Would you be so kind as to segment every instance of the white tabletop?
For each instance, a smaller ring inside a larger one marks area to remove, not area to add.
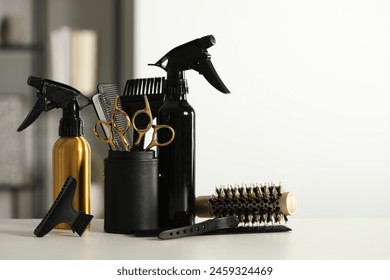
[[[6,219],[0,220],[0,259],[74,259],[79,260],[86,259],[90,260],[103,259],[135,259],[139,260],[154,259],[228,259],[232,260],[247,259],[257,259],[280,260],[288,259],[303,260],[313,259],[318,260],[337,259],[335,260],[349,259],[353,260],[360,259],[369,260],[390,259],[390,219],[302,219],[292,217],[287,225],[293,231],[281,233],[272,233],[225,235],[201,236],[183,238],[168,240],[160,240],[154,237],[136,237],[132,235],[114,234],[105,233],[103,229],[103,220],[96,219],[92,220],[91,228],[84,233],[82,237],[65,230],[53,230],[40,239],[32,233],[41,220],[25,219]]]

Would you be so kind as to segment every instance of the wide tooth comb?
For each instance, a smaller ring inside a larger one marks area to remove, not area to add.
[[[69,176],[66,180],[60,192],[55,201],[43,219],[39,224],[34,231],[34,234],[38,237],[42,237],[52,230],[57,224],[62,223],[67,223],[71,228],[73,232],[77,232],[78,235],[81,236],[85,230],[92,219],[94,215],[90,215],[83,212],[82,211],[78,212],[74,209],[72,203],[76,188],[77,181],[73,177]]]
[[[137,111],[145,108],[144,95],[148,97],[149,104],[150,106],[153,119],[156,117],[158,112],[164,101],[165,95],[163,91],[163,81],[166,79],[163,77],[158,77],[154,78],[147,78],[135,79],[127,80],[123,93],[121,97],[122,108],[130,117],[134,115]],[[137,119],[137,127],[145,127],[149,124],[149,119],[145,116],[140,115]]]
[[[148,95],[158,95],[163,94],[163,81],[166,79],[163,77],[157,77],[155,78],[148,78],[132,79],[127,81],[124,89],[123,96],[127,96]]]

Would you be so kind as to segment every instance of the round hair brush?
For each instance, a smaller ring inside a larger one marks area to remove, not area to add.
[[[273,223],[279,223],[283,220],[287,222],[287,216],[295,214],[296,208],[296,202],[295,195],[290,192],[282,192],[281,186],[272,185],[257,185],[252,184],[248,186],[231,186],[216,188],[216,194],[209,196],[197,196],[195,205],[196,209],[196,215],[199,217],[213,217],[218,218],[230,216],[235,216],[241,224],[246,224],[253,225]]]

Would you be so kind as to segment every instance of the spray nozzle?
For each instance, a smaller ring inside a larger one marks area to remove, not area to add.
[[[160,67],[167,72],[166,87],[167,93],[176,93],[183,94],[187,93],[186,83],[184,79],[184,71],[192,69],[198,72],[204,76],[208,82],[218,90],[224,93],[230,93],[230,92],[219,77],[211,61],[211,56],[206,50],[216,43],[214,35],[208,35],[181,45],[175,48],[170,51],[158,61],[154,64],[148,64],[151,65]]]
[[[42,112],[46,112],[56,108],[62,108],[64,112],[63,118],[78,118],[78,112],[91,103],[90,99],[72,87],[58,82],[33,76],[30,76],[27,81],[27,84],[37,89],[36,95],[38,99],[30,113],[26,117],[20,126],[17,130],[19,132],[23,130],[33,123],[39,116]],[[79,96],[82,99],[84,104],[81,107],[77,99]]]

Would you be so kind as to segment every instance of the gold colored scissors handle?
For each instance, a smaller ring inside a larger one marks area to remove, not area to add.
[[[139,146],[141,142],[142,139],[152,126],[153,120],[153,118],[148,100],[146,95],[144,95],[145,105],[145,109],[142,109],[135,112],[132,118],[131,123],[133,124],[134,130],[138,133],[138,137],[136,141],[134,142],[134,146]],[[147,115],[148,119],[148,125],[144,128],[138,128],[136,123],[136,119],[140,114],[144,114]]]
[[[153,130],[152,139],[150,143],[145,149],[146,150],[148,150],[153,147],[161,147],[169,145],[174,139],[175,137],[175,132],[173,128],[171,126],[163,124],[164,125],[152,125]],[[169,140],[165,142],[162,143],[158,142],[157,137],[157,131],[161,129],[169,129],[171,132],[171,136]]]
[[[145,105],[145,109],[142,109],[135,112],[132,118],[131,122],[135,130],[138,134],[138,138],[134,143],[134,147],[140,149],[139,145],[140,145],[142,139],[149,130],[153,128],[152,140],[149,144],[145,149],[146,151],[155,146],[165,146],[170,144],[174,139],[175,135],[175,131],[171,126],[163,124],[164,125],[153,125],[153,118],[148,100],[147,96],[144,94]],[[169,140],[165,142],[161,143],[157,141],[157,132],[161,129],[169,129],[171,132],[171,136]],[[138,128],[136,122],[136,117],[142,114],[147,115],[148,119],[148,125],[144,128]]]
[[[121,150],[119,143],[123,144],[125,151],[130,151],[130,145],[126,138],[126,133],[131,125],[131,121],[129,117],[125,111],[121,110],[118,106],[118,102],[119,96],[114,101],[113,109],[111,113],[111,118],[110,122],[103,120],[99,120],[94,124],[93,129],[95,135],[98,140],[105,143],[109,143],[111,145],[117,150]],[[102,137],[97,129],[98,124],[105,128],[107,128],[103,130],[108,132],[108,134],[106,137]],[[120,122],[120,125],[117,124]]]

